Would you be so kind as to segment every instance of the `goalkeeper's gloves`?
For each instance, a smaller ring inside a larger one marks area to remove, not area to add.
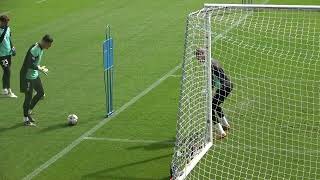
[[[16,51],[15,47],[12,47],[11,52],[12,56],[15,56],[16,55]]]
[[[49,70],[45,67],[47,66],[38,66],[38,69],[46,75],[48,75]]]

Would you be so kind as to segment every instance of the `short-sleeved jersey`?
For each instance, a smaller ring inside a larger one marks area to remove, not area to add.
[[[2,41],[1,43],[0,41],[0,57],[2,57],[12,55],[11,46],[11,40],[10,42],[11,35],[11,31],[10,27],[7,27],[7,30]],[[5,30],[5,28],[0,28],[0,36],[2,35]]]
[[[40,47],[38,43],[37,43],[30,49],[30,54],[32,55],[28,58],[31,58],[32,65],[37,67],[38,66],[40,65],[43,53],[43,49]],[[27,69],[26,79],[32,80],[38,78],[39,74],[39,73],[38,69],[30,68]]]

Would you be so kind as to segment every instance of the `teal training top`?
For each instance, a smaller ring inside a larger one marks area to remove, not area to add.
[[[11,46],[11,42],[10,40],[11,36],[11,31],[9,26],[7,29],[7,31],[2,42],[0,42],[0,57],[12,55]],[[4,31],[4,29],[2,28],[0,28],[0,36]]]
[[[43,54],[43,50],[39,45],[37,42],[33,48],[31,48],[30,52],[32,56],[32,62],[34,66],[39,66],[41,62],[41,59]],[[39,71],[38,70],[29,68],[27,71],[26,78],[27,79],[32,80],[37,79],[39,75]]]
[[[213,78],[213,82],[212,85],[213,85],[215,89],[220,89],[221,87],[222,86],[220,81],[218,77],[214,76]]]

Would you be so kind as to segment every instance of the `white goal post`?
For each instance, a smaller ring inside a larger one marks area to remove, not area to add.
[[[206,180],[221,179],[320,179],[320,129],[316,129],[320,124],[320,6],[294,5],[233,4],[205,4],[203,9],[189,14],[187,20],[180,95],[175,148],[171,168],[174,180],[194,179],[202,179]],[[230,76],[235,88],[222,106],[231,122],[232,127],[225,139],[221,140],[215,139],[212,118],[212,96],[216,93],[212,80],[212,59],[217,59],[225,71]],[[205,49],[206,55],[203,63],[198,60],[195,53],[200,48]]]

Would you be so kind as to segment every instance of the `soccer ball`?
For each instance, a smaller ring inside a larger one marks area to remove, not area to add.
[[[68,125],[71,125],[72,126],[77,124],[78,119],[77,115],[73,114],[70,114],[67,119],[68,123]]]

